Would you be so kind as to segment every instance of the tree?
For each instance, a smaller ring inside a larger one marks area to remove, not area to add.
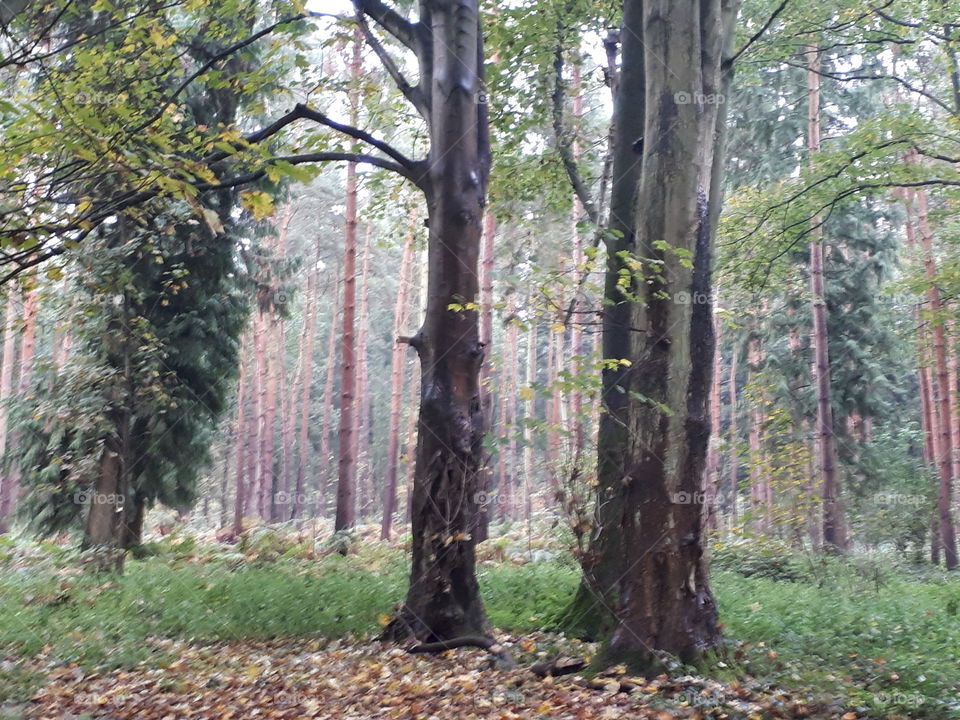
[[[714,341],[710,296],[713,225],[719,211],[723,148],[714,142],[723,121],[724,79],[728,72],[738,2],[644,2],[629,0],[624,9],[641,10],[646,95],[643,158],[636,208],[636,256],[640,264],[639,301],[631,304],[631,326],[644,329],[632,338],[627,423],[630,435],[620,492],[622,547],[631,549],[620,591],[617,625],[608,642],[607,655],[627,657],[635,666],[655,664],[657,650],[693,659],[720,642],[715,605],[708,583],[704,553],[702,481],[710,430],[708,408]]]

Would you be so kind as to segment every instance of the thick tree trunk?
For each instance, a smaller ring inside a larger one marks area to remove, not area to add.
[[[632,326],[645,329],[634,336],[631,350],[632,368],[627,414],[629,435],[626,470],[621,487],[623,547],[629,549],[616,627],[606,648],[606,656],[622,658],[638,669],[658,664],[657,651],[667,651],[690,661],[721,642],[715,603],[710,590],[704,555],[702,485],[710,429],[708,405],[714,347],[710,282],[713,202],[720,202],[714,175],[720,172],[723,151],[715,148],[719,102],[723,102],[721,57],[731,38],[738,3],[704,2],[697,0],[628,0],[625,6],[642,5],[647,97],[642,170],[637,206],[637,252],[662,262],[659,271],[646,270],[640,290],[643,302],[631,304]],[[679,256],[692,257],[692,268]]]
[[[475,573],[475,547],[484,425],[478,380],[484,353],[478,326],[478,261],[489,156],[486,109],[479,101],[482,88],[482,38],[476,0],[462,0],[457,3],[423,3],[420,16],[429,28],[430,55],[429,80],[431,144],[423,183],[428,204],[429,248],[428,298],[424,324],[412,342],[419,355],[421,367],[421,400],[416,470],[412,503],[412,565],[407,599],[384,635],[392,639],[412,635],[422,640],[438,640],[485,632],[487,625]]]
[[[393,336],[395,340],[391,352],[391,387],[390,410],[387,444],[387,464],[384,478],[383,509],[380,538],[384,540],[390,540],[393,517],[396,506],[396,492],[399,449],[404,360],[404,346],[399,339],[407,322],[408,304],[409,275],[413,252],[414,228],[413,220],[406,236],[401,258],[394,316]]]
[[[831,383],[828,353],[828,340],[823,279],[823,240],[821,228],[814,228],[810,248],[810,284],[812,299],[813,326],[811,339],[814,358],[813,362],[817,404],[817,433],[818,437],[824,526],[823,535],[824,545],[833,550],[843,550],[846,545],[842,504],[841,503],[831,399]],[[818,153],[820,146],[820,99],[819,54],[815,48],[809,48],[808,53],[808,147],[811,154]]]
[[[635,288],[622,286],[624,274],[631,278],[627,257],[635,248],[634,216],[641,169],[646,98],[642,32],[643,23],[642,2],[624,2],[621,65],[614,102],[613,130],[614,136],[613,163],[608,230],[605,234],[606,260],[602,314],[602,354],[603,360],[601,400],[604,411],[600,413],[597,441],[597,483],[594,521],[588,550],[581,559],[583,578],[574,599],[561,618],[561,623],[571,634],[588,638],[603,636],[613,625],[619,582],[626,566],[620,527],[623,508],[619,497],[625,475],[628,438],[626,427],[629,378],[634,368],[619,362],[631,358],[630,295]]]
[[[118,546],[118,542],[121,513],[117,511],[117,505],[122,494],[121,463],[120,453],[107,441],[101,454],[100,469],[89,499],[89,506],[82,549],[93,552],[93,570],[104,572],[123,570],[123,552]]]

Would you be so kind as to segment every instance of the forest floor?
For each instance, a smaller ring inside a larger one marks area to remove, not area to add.
[[[525,668],[558,655],[592,659],[597,646],[567,638],[550,622],[565,606],[577,584],[577,571],[556,540],[502,539],[481,545],[480,580],[490,621],[517,661],[518,670],[498,670],[481,650],[459,650],[436,656],[418,656],[372,641],[405,589],[406,560],[403,548],[364,540],[345,558],[307,540],[262,530],[231,546],[179,534],[148,545],[142,558],[128,561],[125,575],[105,578],[86,574],[70,545],[0,538],[0,718],[163,718],[437,718],[724,718],[960,718],[960,581],[936,570],[877,555],[825,560],[784,553],[783,549],[743,543],[713,547],[713,581],[728,646],[699,669],[673,664],[668,675],[647,679],[626,677],[622,668],[610,668],[591,678],[575,675],[542,681]]]

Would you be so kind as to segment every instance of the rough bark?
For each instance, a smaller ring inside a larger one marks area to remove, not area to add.
[[[483,633],[487,626],[475,573],[475,538],[478,515],[477,498],[484,426],[480,397],[479,375],[484,353],[478,326],[478,261],[489,159],[486,108],[479,100],[482,87],[482,38],[477,0],[461,0],[455,3],[422,3],[419,27],[424,31],[420,46],[421,84],[430,91],[430,145],[422,184],[427,199],[429,271],[425,322],[413,340],[421,365],[421,400],[416,470],[411,508],[412,530],[412,564],[408,594],[394,621],[385,630],[385,638],[413,637],[426,642]]]
[[[704,555],[702,485],[710,429],[708,403],[714,346],[711,297],[712,202],[719,202],[714,173],[720,172],[723,151],[715,145],[722,85],[721,58],[728,47],[737,10],[737,2],[628,0],[627,5],[642,4],[645,54],[646,103],[643,160],[637,203],[636,241],[639,254],[662,262],[662,270],[644,270],[641,302],[631,304],[632,326],[644,329],[633,336],[631,346],[632,373],[627,408],[628,441],[624,480],[621,486],[623,548],[628,548],[628,563],[621,585],[616,627],[606,645],[605,656],[622,658],[635,667],[648,669],[657,663],[657,651],[666,651],[692,661],[721,641]],[[678,251],[692,258],[692,268],[678,257]]]
[[[597,448],[597,481],[594,522],[588,550],[581,559],[583,577],[575,597],[559,621],[572,634],[587,638],[601,637],[614,625],[613,609],[618,601],[617,590],[625,565],[620,527],[622,511],[619,494],[626,468],[627,431],[626,427],[627,387],[632,368],[618,361],[630,358],[631,326],[629,297],[634,288],[621,284],[628,269],[628,257],[635,247],[634,215],[644,142],[645,86],[642,2],[625,2],[622,29],[621,69],[617,77],[613,119],[613,165],[608,226],[603,234],[606,250],[604,293],[601,309],[603,370]]]

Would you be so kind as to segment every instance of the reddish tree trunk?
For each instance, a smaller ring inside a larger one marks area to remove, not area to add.
[[[333,286],[331,296],[332,301],[327,341],[325,377],[320,425],[320,463],[319,482],[317,502],[314,512],[323,518],[327,513],[327,489],[333,478],[333,466],[330,448],[331,426],[335,373],[338,368],[336,352],[337,329],[340,321],[340,273],[338,268]]]
[[[923,253],[925,272],[929,286],[927,292],[929,309],[934,321],[932,329],[934,362],[936,377],[933,405],[936,409],[939,431],[939,464],[940,478],[937,499],[940,542],[946,567],[950,569],[956,568],[958,561],[954,525],[952,515],[953,470],[952,421],[949,386],[949,372],[942,307],[932,246],[932,233],[928,219],[925,192],[921,189],[914,192],[921,248]]]
[[[306,478],[310,455],[309,440],[309,424],[311,391],[313,372],[314,338],[315,340],[319,265],[317,256],[314,260],[314,266],[308,274],[304,306],[304,313],[300,344],[299,370],[294,392],[297,397],[298,440],[297,438],[298,460],[292,511],[291,516],[296,519],[302,517],[303,509],[306,504]],[[335,325],[335,320],[331,318],[331,327]],[[321,431],[327,430],[322,424]]]
[[[15,298],[15,285],[7,288],[3,333],[2,367],[0,367],[0,458],[7,451],[8,439],[8,402],[12,394],[14,366],[16,362],[16,334],[17,314]],[[7,514],[15,498],[14,478],[5,472],[0,473],[0,532],[6,532]]]
[[[236,491],[234,504],[233,534],[238,535],[243,531],[244,496],[246,483],[247,455],[249,447],[246,415],[248,402],[247,371],[246,351],[249,341],[249,333],[244,333],[240,339],[240,355],[237,400],[237,411],[235,423],[236,483]]]
[[[823,238],[821,230],[818,226],[812,232],[810,247],[810,281],[813,323],[811,340],[813,353],[814,378],[817,402],[817,433],[818,438],[823,511],[823,543],[836,551],[846,547],[845,528],[841,503],[831,397],[831,385],[823,274]],[[819,54],[815,48],[808,48],[808,147],[811,155],[820,151],[820,99]],[[814,219],[816,225],[820,219]]]
[[[356,357],[355,335],[356,289],[357,179],[355,162],[347,164],[344,248],[344,286],[342,306],[340,416],[337,495],[335,521],[335,531],[345,530],[354,527],[356,512],[356,468],[355,447]],[[350,76],[356,86],[361,70],[361,43],[359,35],[355,35],[350,70]],[[357,126],[360,98],[359,89],[355,87],[350,94],[350,124]]]
[[[391,351],[391,394],[387,449],[387,462],[384,480],[383,503],[383,512],[381,524],[381,539],[390,540],[393,516],[396,506],[396,493],[403,381],[404,355],[405,346],[399,339],[407,322],[408,304],[409,275],[413,251],[415,217],[413,218],[405,240],[401,258],[394,318],[393,334],[395,341]]]
[[[371,230],[368,225],[363,248],[358,320],[357,350],[357,387],[356,392],[358,411],[355,416],[356,425],[354,434],[356,445],[355,457],[357,462],[357,485],[360,496],[359,501],[359,514],[364,518],[372,514],[375,501],[369,450],[370,428],[370,398],[367,353],[368,321],[368,286]]]

